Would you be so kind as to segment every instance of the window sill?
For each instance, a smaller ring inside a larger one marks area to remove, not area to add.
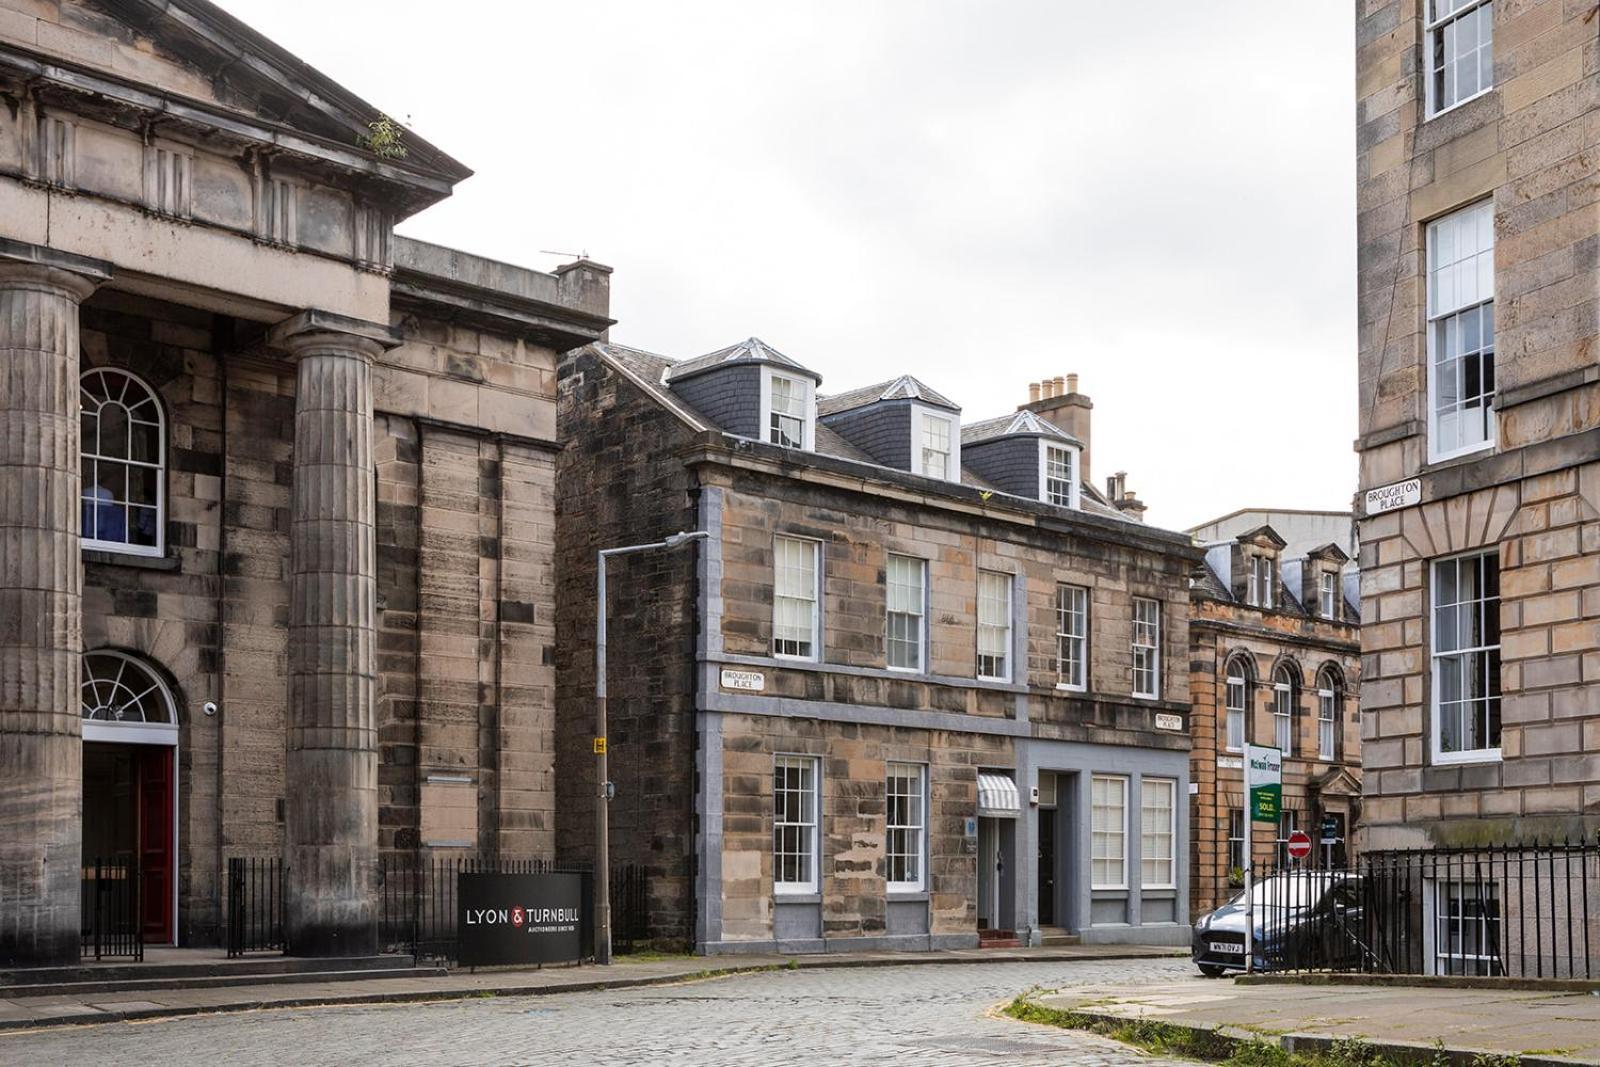
[[[773,892],[774,904],[821,904],[823,895],[817,890],[787,890],[775,887]]]
[[[931,899],[928,891],[924,889],[909,889],[901,890],[890,887],[886,895],[889,903],[907,903],[926,902]]]
[[[1087,692],[1087,687],[1082,685],[1074,685],[1063,683],[1057,683],[1054,687],[1056,691],[1062,692],[1079,693]]]
[[[1497,445],[1497,440],[1491,440],[1476,445],[1445,453],[1436,454],[1430,451],[1427,460],[1420,473],[1426,474],[1438,469],[1448,467],[1470,459],[1493,453]]]
[[[1432,764],[1439,766],[1453,766],[1491,764],[1502,763],[1504,758],[1500,749],[1458,753],[1434,753],[1432,757]]]
[[[1495,86],[1491,85],[1444,108],[1425,115],[1423,122],[1429,122],[1448,115],[1469,104],[1486,96],[1495,91]]]
[[[102,565],[119,566],[158,571],[176,572],[181,570],[181,560],[176,556],[151,556],[84,548],[81,553],[83,562]]]

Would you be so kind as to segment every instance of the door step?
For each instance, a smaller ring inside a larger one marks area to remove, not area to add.
[[[270,957],[230,961],[216,960],[176,963],[154,963],[104,964],[23,969],[0,972],[0,999],[53,995],[74,995],[142,990],[166,990],[285,984],[310,980],[330,982],[388,978],[435,977],[449,973],[443,966],[415,966],[410,956],[377,956],[342,959],[308,959],[289,957]]]
[[[979,948],[989,949],[1021,947],[1021,942],[1016,936],[1015,931],[1007,930],[979,930]]]
[[[1075,946],[1081,944],[1081,939],[1079,935],[1073,934],[1060,927],[1042,927],[1040,930],[1042,946]]]

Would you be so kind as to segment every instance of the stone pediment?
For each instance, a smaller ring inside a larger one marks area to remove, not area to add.
[[[1322,796],[1347,796],[1359,798],[1361,794],[1361,778],[1349,768],[1340,766],[1332,769],[1322,776],[1313,780],[1311,784],[1312,788]]]
[[[291,156],[312,167],[351,175],[404,216],[448,195],[452,186],[472,173],[467,168],[409,130],[403,132],[404,157],[383,157],[362,146],[381,111],[206,0],[66,0],[36,17],[14,12],[0,22],[0,70],[8,92],[29,92],[46,104],[53,102],[104,121],[157,134],[169,130],[197,133],[212,143],[226,143]]]

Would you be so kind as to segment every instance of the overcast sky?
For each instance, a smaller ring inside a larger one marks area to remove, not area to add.
[[[1157,524],[1181,528],[1244,506],[1348,508],[1354,487],[1355,386],[1353,28],[1349,4],[1338,0],[1158,0],[1131,4],[1057,0],[780,2],[391,0],[221,0],[224,7],[477,171],[448,200],[400,226],[401,233],[545,270],[578,251],[613,266],[614,340],[681,358],[755,335],[821,374],[825,394],[910,372],[962,403],[968,421],[1001,414],[1025,400],[1028,381],[1075,371],[1094,402],[1093,478],[1123,469]]]

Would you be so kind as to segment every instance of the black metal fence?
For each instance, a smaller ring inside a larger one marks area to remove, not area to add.
[[[1339,869],[1299,870],[1292,867],[1258,870],[1253,894],[1256,964],[1269,970],[1325,970],[1376,973],[1593,979],[1600,969],[1600,844],[1564,841],[1471,848],[1374,852],[1361,856],[1353,865]]]
[[[255,952],[288,952],[284,915],[284,867],[281,858],[232,857],[227,860],[225,895],[227,956],[233,958]]]
[[[379,869],[380,922],[379,943],[381,952],[413,955],[416,959],[458,960],[457,923],[457,877],[463,873],[535,874],[540,873],[591,873],[588,865],[564,865],[541,859],[412,856],[399,854],[382,856]],[[648,939],[648,878],[643,867],[622,865],[611,870],[613,950],[629,952]]]
[[[80,902],[80,957],[94,959],[119,958],[143,961],[144,950],[141,899],[141,872],[136,859],[131,855],[105,859],[85,860],[81,869]]]

